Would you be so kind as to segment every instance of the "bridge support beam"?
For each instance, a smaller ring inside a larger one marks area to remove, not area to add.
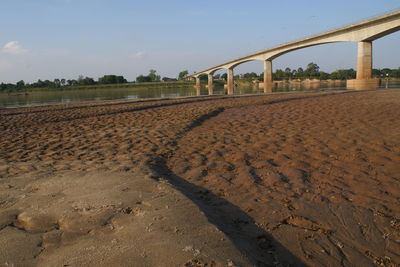
[[[227,71],[227,91],[228,95],[233,95],[234,91],[234,79],[233,68],[228,68]]]
[[[208,91],[209,95],[213,95],[213,88],[214,84],[213,83],[213,74],[208,74]]]
[[[356,79],[360,80],[361,79],[371,79],[372,77],[372,41],[362,41],[358,43],[358,51],[357,66],[357,70]]]
[[[264,63],[264,93],[268,93],[272,92],[272,86],[273,82],[272,73],[272,61],[270,60],[265,60]]]

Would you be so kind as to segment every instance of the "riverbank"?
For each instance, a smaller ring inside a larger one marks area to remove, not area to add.
[[[116,263],[120,265],[136,263],[140,266],[196,266],[203,264],[219,266],[284,265],[368,265],[377,264],[391,266],[400,263],[400,209],[398,203],[400,199],[399,167],[400,151],[398,136],[400,129],[400,89],[357,92],[306,92],[236,97],[221,96],[147,101],[143,102],[89,103],[23,108],[0,109],[0,251],[0,262],[17,265],[86,265],[106,266]]]
[[[0,107],[55,104],[59,103],[66,104],[74,104],[78,102],[120,100],[122,101],[127,100],[153,98],[161,98],[188,97],[202,95],[209,95],[207,85],[201,86],[200,90],[196,89],[192,84],[188,86],[148,88],[144,87],[130,88],[115,88],[110,85],[108,89],[104,89],[47,91],[37,91],[26,93],[0,94]],[[273,92],[303,91],[332,90],[341,90],[346,89],[346,84],[340,81],[334,82],[316,82],[304,81],[302,82],[293,82],[291,83],[285,82],[276,83]],[[251,94],[260,93],[264,91],[258,83],[254,83],[250,81],[238,80],[235,87],[234,94]],[[213,95],[222,95],[227,93],[223,86],[222,81],[216,81],[213,90]],[[385,81],[379,86],[385,88],[398,88],[400,83],[393,80]]]
[[[56,91],[35,91],[26,93],[10,94],[0,94],[0,107],[31,105],[62,104],[75,104],[79,102],[91,102],[96,101],[101,102],[107,100],[128,100],[152,98],[165,98],[197,95],[194,86],[183,87],[162,87],[148,88],[144,87],[130,88],[115,88],[111,87],[107,89],[74,90]]]

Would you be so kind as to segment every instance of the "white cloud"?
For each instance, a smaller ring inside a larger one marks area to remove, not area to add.
[[[24,49],[19,43],[18,41],[11,41],[7,43],[6,43],[3,47],[1,51],[6,54],[15,54],[13,55],[19,54],[23,54],[28,52],[28,50]]]
[[[138,51],[140,52],[135,52],[137,53],[133,54],[133,58],[140,59],[144,58],[147,54],[147,53],[143,51]]]

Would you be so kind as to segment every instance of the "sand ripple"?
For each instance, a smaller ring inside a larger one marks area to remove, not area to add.
[[[43,236],[26,232],[39,233],[57,231],[64,228],[71,232],[79,232],[73,219],[53,212],[36,224],[28,208],[24,209],[16,185],[26,188],[27,181],[17,177],[50,177],[66,172],[88,173],[93,172],[132,174],[147,170],[161,176],[198,205],[213,224],[227,235],[233,243],[254,265],[291,263],[314,265],[382,265],[393,266],[400,263],[400,148],[399,144],[400,122],[400,91],[395,89],[363,92],[329,92],[278,94],[265,96],[200,98],[137,102],[86,104],[8,109],[0,111],[0,179],[4,196],[0,200],[4,225],[14,221],[16,228],[26,230],[17,234],[26,236],[31,244],[38,244]],[[105,222],[101,215],[89,223],[91,231]],[[0,234],[11,235],[15,228],[4,227]],[[24,250],[28,256],[38,254],[29,246]],[[11,211],[17,206],[21,206],[16,213]],[[190,263],[195,266],[197,258]]]

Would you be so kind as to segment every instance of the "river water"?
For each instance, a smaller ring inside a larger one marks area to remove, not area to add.
[[[161,98],[179,97],[188,96],[196,96],[199,92],[192,86],[188,87],[172,88],[119,88],[97,89],[75,90],[70,89],[57,91],[41,91],[21,93],[0,94],[0,106],[16,106],[37,104],[65,103],[87,101],[95,101],[121,99]],[[345,83],[338,85],[322,86],[324,85],[314,86],[308,85],[295,86],[287,85],[279,86],[273,91],[297,91],[320,90],[335,90],[346,89]],[[238,86],[235,90],[235,94],[239,94],[262,93],[262,89],[260,89],[255,86],[248,85],[246,86]],[[385,88],[400,88],[400,82],[388,82],[382,84],[381,87]],[[214,91],[214,95],[219,95],[226,94],[226,90],[221,86],[215,86]],[[208,95],[208,88],[202,87],[200,91],[200,95]]]

